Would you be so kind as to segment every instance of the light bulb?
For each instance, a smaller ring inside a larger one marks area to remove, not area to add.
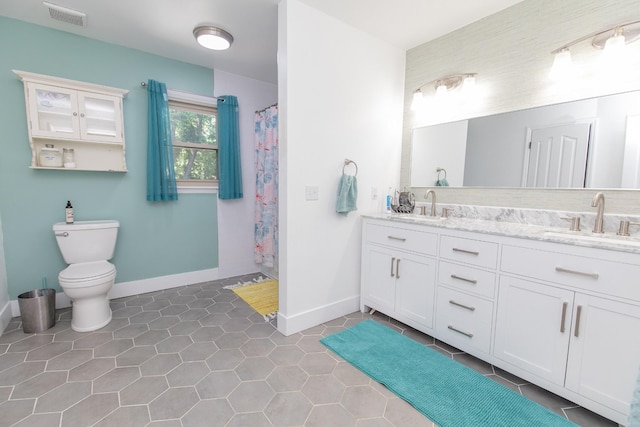
[[[439,83],[436,88],[436,97],[445,97],[448,91],[446,84],[442,83]]]
[[[473,90],[475,87],[475,82],[476,84],[475,78],[473,75],[469,75],[464,78],[463,83],[463,90],[470,91],[468,90]]]
[[[549,75],[552,80],[556,81],[560,81],[565,80],[572,76],[573,72],[573,66],[571,58],[571,52],[566,48],[564,48],[555,54],[554,61]]]
[[[424,100],[422,92],[420,89],[419,89],[414,92],[412,101],[411,106],[411,110],[414,111],[419,110],[423,104]]]
[[[625,37],[620,30],[616,30],[615,34],[611,37],[607,39],[604,48],[604,52],[608,55],[618,55],[623,51],[626,44],[626,40]]]
[[[465,100],[469,100],[476,96],[476,85],[475,76],[471,75],[468,75],[464,77],[462,85],[462,93]]]

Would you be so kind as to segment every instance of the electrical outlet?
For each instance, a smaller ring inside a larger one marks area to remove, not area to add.
[[[319,187],[315,186],[306,186],[305,189],[305,200],[310,201],[319,200]]]
[[[378,191],[377,187],[371,187],[371,200],[377,200],[378,198]]]

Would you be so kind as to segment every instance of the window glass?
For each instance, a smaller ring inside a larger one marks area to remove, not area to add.
[[[174,156],[174,166],[176,179],[180,185],[188,184],[201,185],[205,183],[211,184],[217,182],[218,169],[217,118],[217,111],[214,107],[170,100],[169,104],[172,132]]]

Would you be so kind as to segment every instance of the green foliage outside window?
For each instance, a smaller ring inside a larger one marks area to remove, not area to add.
[[[214,113],[208,114],[184,110],[170,107],[170,111],[174,153],[174,167],[176,179],[181,180],[217,180],[217,172],[218,168],[216,116]]]

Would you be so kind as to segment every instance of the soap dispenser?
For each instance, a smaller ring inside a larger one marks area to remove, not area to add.
[[[66,224],[70,224],[74,223],[74,217],[73,208],[70,201],[67,201],[66,208],[65,206],[65,210]]]

